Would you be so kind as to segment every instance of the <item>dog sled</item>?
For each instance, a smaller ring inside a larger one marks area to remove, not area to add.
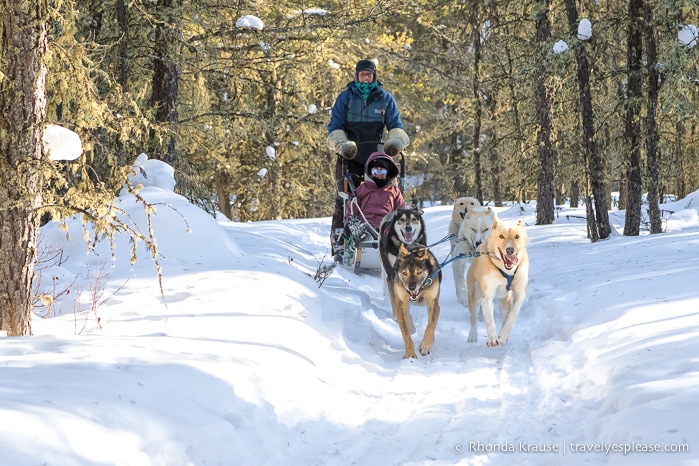
[[[378,271],[382,267],[378,249],[379,245],[379,233],[366,219],[360,207],[355,194],[356,187],[363,182],[364,177],[349,172],[346,160],[343,159],[342,178],[336,180],[336,191],[343,200],[343,211],[344,225],[343,230],[335,233],[341,235],[344,242],[344,252],[342,264],[354,273],[362,271]],[[405,164],[404,156],[400,152],[399,174],[397,179],[402,194],[404,191]],[[383,151],[383,144],[378,142],[359,143],[360,149],[368,152]]]
[[[349,209],[350,213],[346,220],[343,231],[344,247],[343,264],[353,272],[356,273],[363,269],[370,270],[379,270],[381,265],[378,251],[379,239],[378,232],[366,220],[363,215],[355,197],[350,194],[341,194],[345,203],[345,209]]]

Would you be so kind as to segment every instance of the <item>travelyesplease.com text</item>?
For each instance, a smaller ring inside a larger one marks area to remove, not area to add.
[[[625,455],[633,453],[687,453],[691,450],[689,444],[677,443],[673,444],[647,443],[615,443],[599,442],[589,443],[581,442],[541,443],[519,442],[488,443],[476,441],[472,441],[467,444],[458,443],[454,445],[453,450],[457,453],[469,452],[474,453],[545,453],[571,454],[586,453],[601,453],[607,455],[620,453]]]

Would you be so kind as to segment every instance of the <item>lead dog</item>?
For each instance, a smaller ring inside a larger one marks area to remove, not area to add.
[[[411,335],[414,331],[414,325],[411,332],[412,320],[410,312],[410,303],[426,304],[428,308],[428,321],[422,341],[419,347],[420,353],[424,356],[430,353],[434,340],[435,331],[440,312],[438,300],[440,291],[441,275],[438,262],[435,257],[426,246],[416,245],[410,247],[400,244],[394,266],[388,272],[386,280],[393,312],[399,325],[405,346],[405,353],[402,359],[411,358],[417,358]]]
[[[401,243],[409,246],[416,244],[427,244],[424,220],[420,209],[398,209],[389,213],[383,218],[379,228],[379,254],[381,262],[382,276],[385,280],[387,272],[392,269],[395,263]]]
[[[468,341],[473,342],[477,341],[478,336],[476,324],[478,307],[480,306],[485,320],[487,333],[486,345],[490,347],[505,343],[509,338],[527,293],[529,264],[528,254],[525,247],[528,239],[522,220],[514,224],[508,224],[496,219],[490,237],[475,250],[481,255],[475,257],[467,273],[468,299],[471,326]],[[493,302],[496,298],[499,302],[502,324],[499,332],[496,336],[495,330]]]
[[[465,275],[466,265],[472,263],[472,256],[478,246],[489,237],[497,216],[491,207],[471,207],[465,216],[458,231],[456,242],[452,250],[452,257],[455,258],[463,254],[462,259],[457,259],[452,262],[453,277],[455,285],[457,298],[465,308],[468,304],[467,284]]]

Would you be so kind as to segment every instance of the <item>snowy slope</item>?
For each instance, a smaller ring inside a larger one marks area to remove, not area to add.
[[[532,207],[501,209],[501,219],[524,218],[529,227],[530,292],[508,344],[487,349],[483,323],[479,343],[468,343],[468,311],[456,301],[451,266],[445,267],[440,303],[442,310],[431,355],[403,361],[403,342],[377,273],[356,275],[338,268],[320,287],[311,277],[327,256],[329,218],[242,223],[201,220],[184,199],[156,185],[141,193],[169,204],[155,216],[155,229],[163,232],[165,305],[158,291],[153,265],[142,259],[132,270],[122,258],[104,272],[106,302],[93,311],[87,265],[99,263],[86,253],[81,233],[67,240],[57,225],[44,226],[43,237],[69,251],[57,274],[59,286],[74,276],[84,292],[63,296],[49,317],[39,308],[33,322],[34,337],[0,339],[0,464],[27,465],[453,465],[699,464],[699,436],[693,423],[699,400],[699,293],[695,285],[699,231],[696,206],[674,210],[666,234],[628,238],[617,235],[593,245],[585,237],[585,223],[563,212],[554,225],[535,227]],[[446,236],[451,207],[426,208],[429,243]],[[413,307],[418,344],[426,324],[425,307]],[[686,449],[690,452],[616,452],[611,450]],[[432,247],[438,259],[447,258],[448,242]],[[171,209],[188,213],[190,233]],[[623,221],[623,212],[614,212],[615,222]]]

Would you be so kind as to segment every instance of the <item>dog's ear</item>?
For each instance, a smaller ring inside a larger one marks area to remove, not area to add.
[[[492,215],[493,217],[493,224],[491,230],[493,230],[500,226],[501,222],[502,223],[498,216],[493,213]]]
[[[401,243],[398,253],[399,253],[399,257],[404,258],[410,255],[410,253],[403,243]]]
[[[520,218],[517,223],[517,227],[521,228],[521,236],[523,237],[524,243],[528,243],[528,234],[526,230],[524,221]]]
[[[429,256],[429,251],[427,247],[422,247],[418,249],[417,249],[414,253],[416,257],[419,261],[423,261],[428,260]]]

